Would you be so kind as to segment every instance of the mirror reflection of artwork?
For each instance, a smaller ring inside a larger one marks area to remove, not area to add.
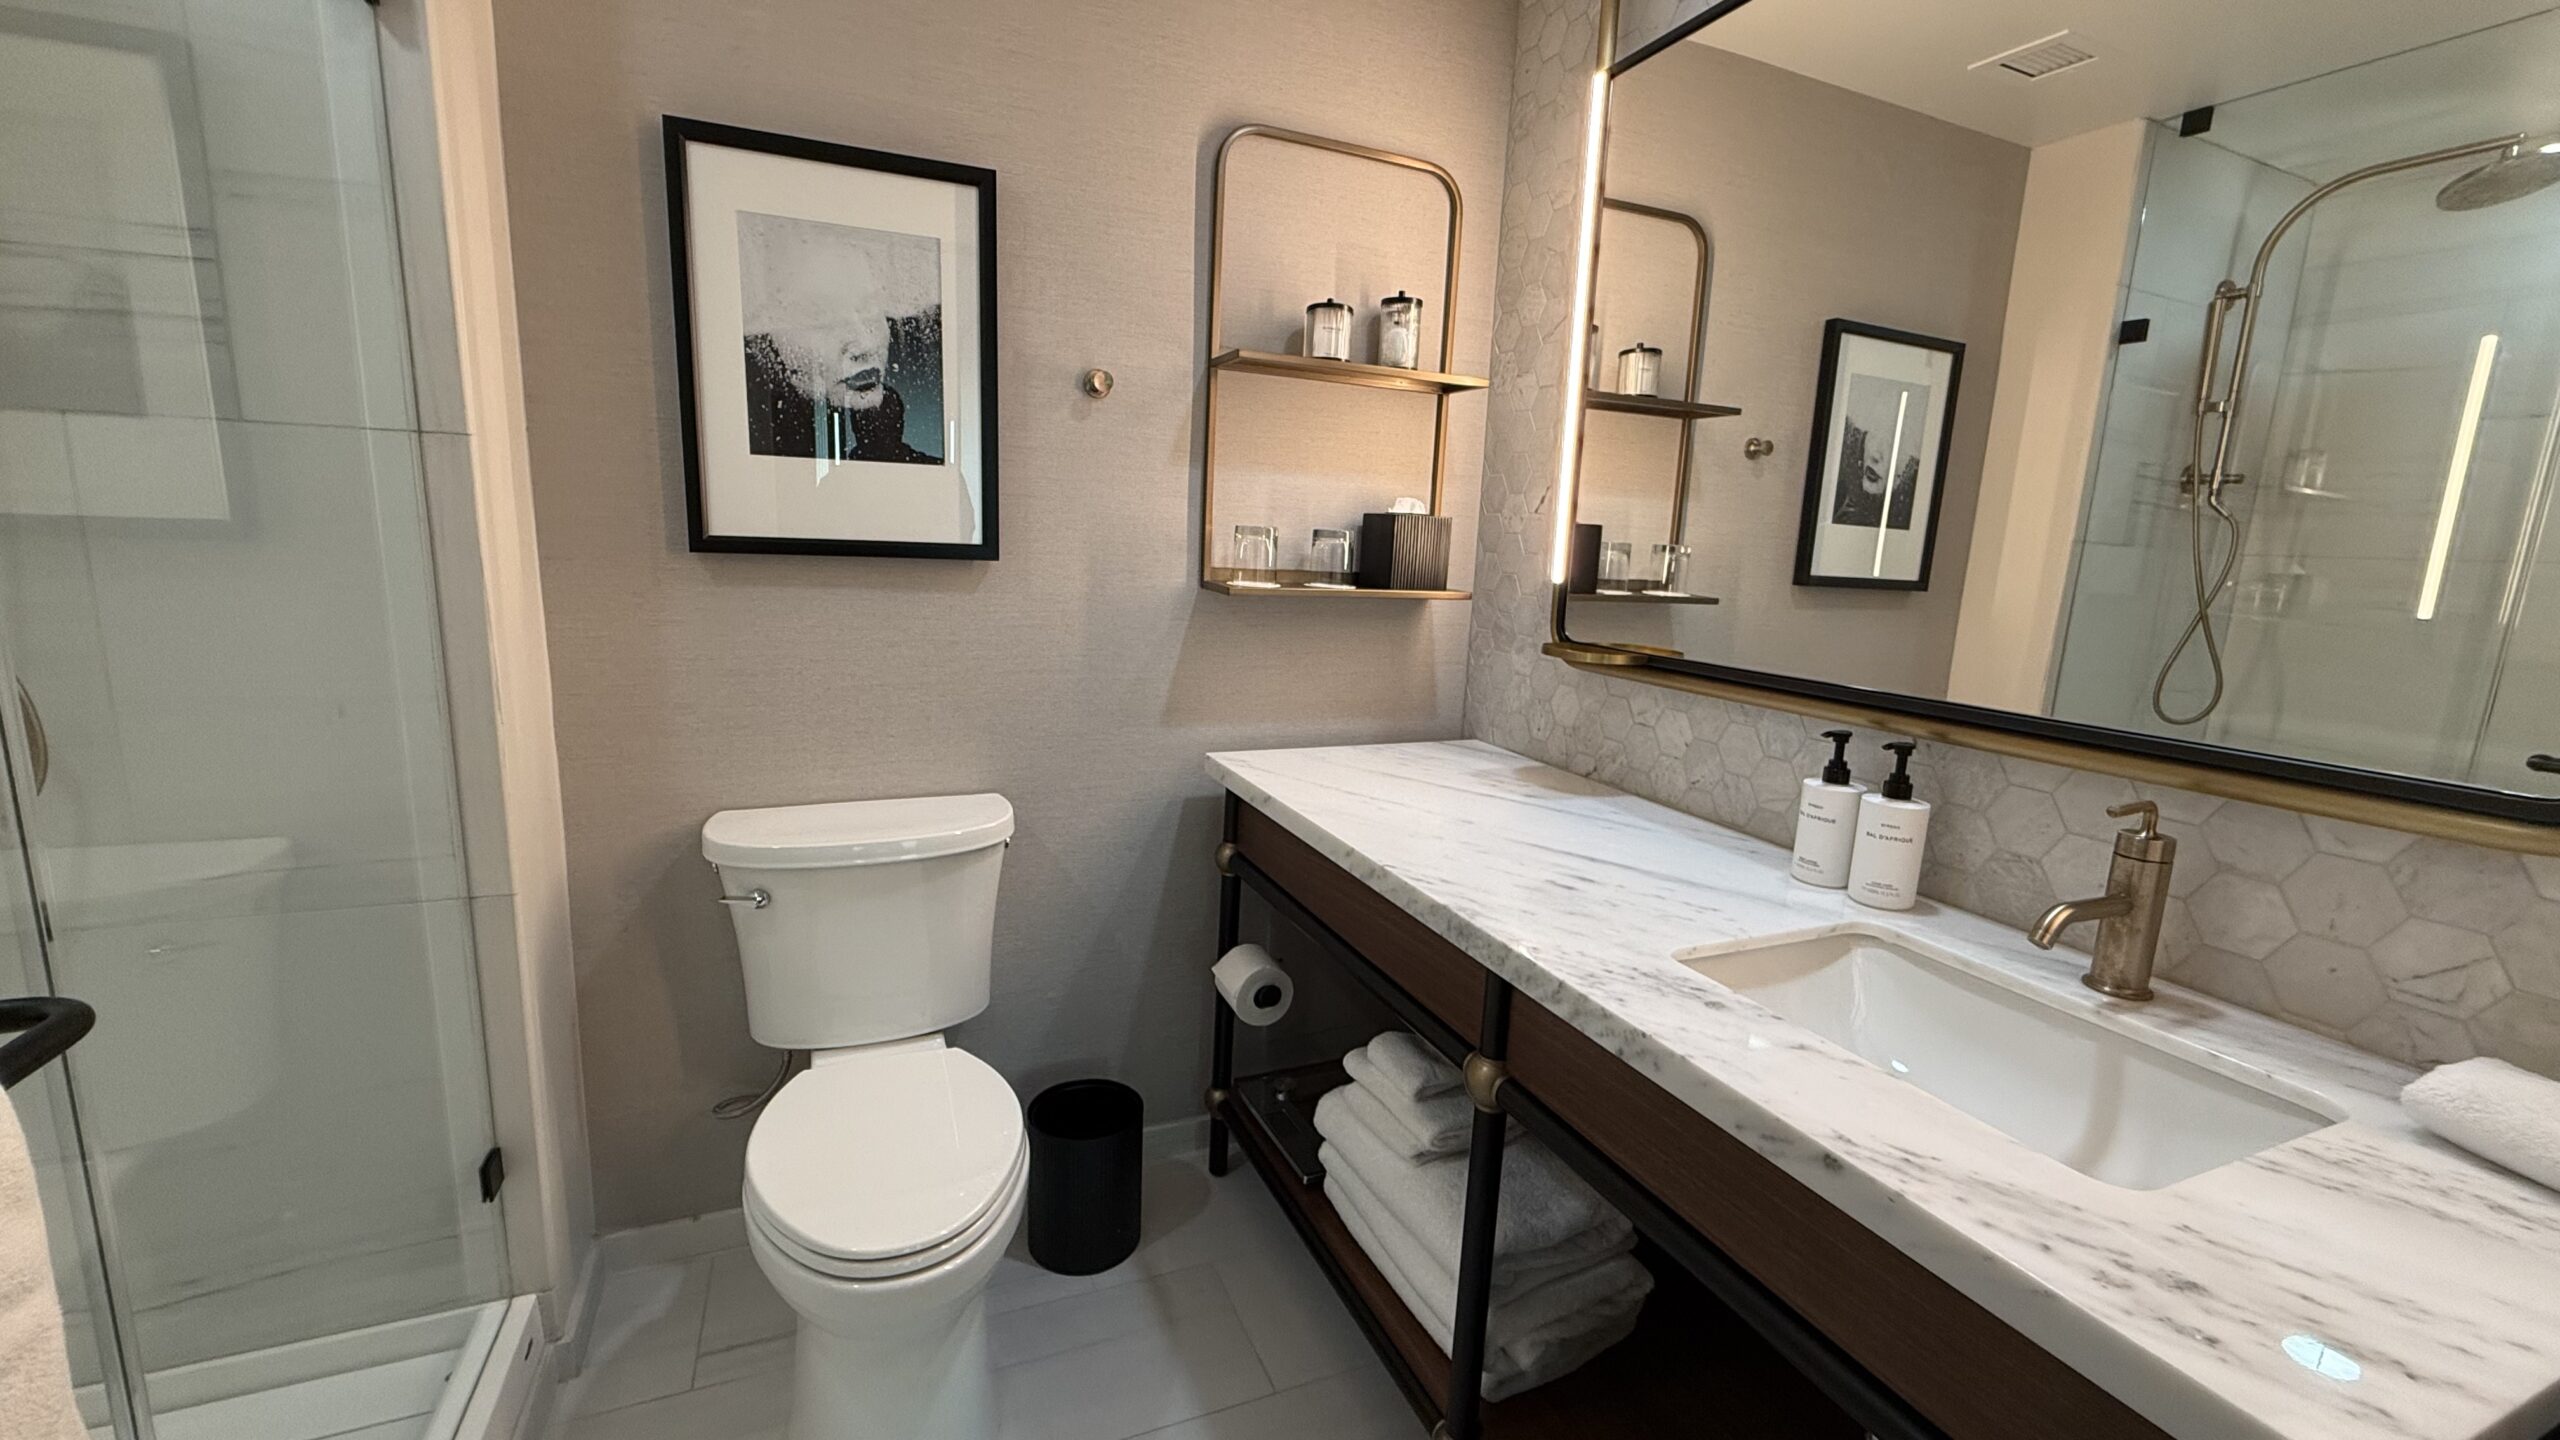
[[[1794,580],[1795,585],[1912,590],[1928,589],[1950,440],[1949,427],[1964,347],[1963,343],[1835,318],[1826,323]]]
[[[670,116],[665,119],[689,545],[694,551],[996,559],[994,172]]]
[[[1891,529],[1908,530],[1912,524],[1913,502],[1919,487],[1919,431],[1928,406],[1928,387],[1869,375],[1852,376],[1847,389],[1848,404],[1831,515],[1835,525],[1875,527],[1881,516]]]
[[[937,238],[740,211],[738,222],[749,450],[754,454],[938,465],[943,459],[942,411],[941,248]]]

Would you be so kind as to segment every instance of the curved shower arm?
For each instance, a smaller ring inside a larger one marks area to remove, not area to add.
[[[2262,242],[2253,261],[2245,288],[2225,283],[2215,298],[2217,308],[2236,304],[2241,312],[2228,391],[2217,401],[2211,391],[2218,343],[2208,350],[2205,360],[2206,382],[2199,394],[2198,419],[2213,414],[2218,403],[2222,417],[2210,467],[2192,477],[2199,490],[2217,493],[2225,482],[2230,443],[2244,400],[2257,311],[2276,250],[2293,226],[2316,205],[2340,190],[2363,181],[2478,155],[2503,154],[2521,146],[2528,137],[2520,132],[2374,163],[2343,174],[2314,188],[2279,219]]]

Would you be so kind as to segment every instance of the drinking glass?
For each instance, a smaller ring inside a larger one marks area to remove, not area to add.
[[[1624,593],[1628,590],[1633,551],[1631,541],[1603,542],[1599,564],[1598,589],[1612,593]]]
[[[1234,527],[1234,559],[1238,574],[1232,583],[1250,588],[1276,588],[1277,548],[1276,528],[1266,524],[1239,524]]]
[[[1658,544],[1653,547],[1653,576],[1659,590],[1671,594],[1685,593],[1682,588],[1686,563],[1692,552],[1691,547],[1678,544]]]
[[[1311,535],[1309,569],[1315,575],[1308,583],[1309,588],[1330,589],[1350,589],[1353,564],[1352,539],[1347,529],[1315,528]]]

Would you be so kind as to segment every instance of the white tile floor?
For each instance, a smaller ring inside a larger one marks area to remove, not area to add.
[[[1412,1440],[1421,1427],[1259,1179],[1243,1169],[1214,1182],[1199,1156],[1154,1163],[1146,1176],[1145,1242],[1128,1263],[1096,1277],[1057,1277],[1030,1264],[1018,1239],[989,1289],[991,1341],[1006,1440]],[[563,1386],[553,1440],[780,1440],[788,1403],[792,1320],[742,1247],[675,1256],[663,1242],[651,1257],[604,1277],[586,1372]],[[736,1232],[706,1224],[704,1241],[727,1244]]]

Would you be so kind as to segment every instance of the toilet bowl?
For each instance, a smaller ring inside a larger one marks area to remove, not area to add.
[[[744,1203],[751,1253],[773,1288],[798,1318],[794,1393],[786,1440],[989,1440],[996,1430],[984,1316],[984,1292],[1023,1215],[1029,1151],[1014,1093],[983,1061],[927,1037],[822,1054],[774,1098],[750,1135]]]
[[[722,811],[705,823],[702,842],[738,936],[751,1034],[770,1048],[811,1051],[811,1066],[772,1096],[748,1136],[743,1202],[754,1260],[798,1318],[794,1390],[787,1440],[992,1440],[996,1426],[982,1297],[1023,1214],[1029,1157],[1019,1100],[992,1067],[944,1041],[942,1031],[979,1013],[989,1002],[994,901],[1014,814],[1002,796],[977,794]]]

